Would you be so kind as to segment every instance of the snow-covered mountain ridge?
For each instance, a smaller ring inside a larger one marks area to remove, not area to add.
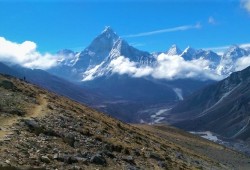
[[[63,50],[58,53],[65,58],[60,60],[58,66],[50,71],[51,72],[59,76],[76,81],[89,81],[104,76],[109,76],[113,74],[117,74],[121,75],[126,74],[132,77],[151,77],[157,79],[166,79],[168,80],[188,78],[208,80],[219,80],[231,74],[232,72],[241,70],[250,65],[250,48],[242,48],[235,45],[226,50],[224,54],[220,55],[210,50],[195,49],[190,47],[188,47],[184,50],[179,49],[177,45],[173,45],[164,53],[155,53],[151,54],[147,52],[138,50],[130,45],[113,31],[110,27],[106,27],[104,31],[94,39],[90,45],[79,54],[69,50]]]

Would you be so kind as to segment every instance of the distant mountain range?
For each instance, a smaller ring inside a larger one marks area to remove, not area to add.
[[[144,72],[146,68],[151,69],[149,68],[156,69],[159,65],[158,57],[162,54],[166,56],[179,56],[185,61],[190,61],[203,60],[209,62],[203,70],[209,70],[215,74],[222,75],[221,78],[225,77],[238,69],[236,61],[240,58],[250,55],[250,48],[242,48],[236,45],[229,47],[224,53],[220,55],[210,50],[195,49],[188,46],[183,52],[177,45],[172,45],[166,52],[162,53],[161,52],[151,53],[139,50],[130,45],[113,31],[110,27],[106,27],[104,31],[93,40],[88,47],[81,52],[74,52],[70,50],[62,50],[57,53],[65,58],[59,61],[58,62],[58,66],[48,71],[71,81],[90,81],[100,77],[106,77],[115,74],[121,74],[119,75],[127,74],[133,77],[151,77],[152,74],[143,73],[135,75],[133,69],[138,68],[140,69],[138,71]],[[118,68],[114,67],[114,64],[118,64],[122,70],[117,71]],[[124,63],[131,64],[125,68]],[[189,76],[192,78],[197,79],[197,76]],[[204,79],[212,79],[208,77],[204,77]]]
[[[238,68],[236,65],[239,58],[250,55],[250,50],[246,48],[244,49],[237,46],[231,46],[222,56],[210,50],[198,50],[188,47],[183,51],[175,45],[171,46],[170,49],[163,53],[151,53],[139,50],[133,47],[115,33],[110,27],[106,27],[104,31],[93,40],[88,47],[81,52],[75,52],[68,50],[62,50],[57,53],[65,58],[62,60],[58,61],[58,66],[47,71],[50,73],[67,80],[78,84],[86,89],[100,93],[109,98],[109,100],[103,100],[102,104],[96,105],[96,107],[120,119],[130,122],[147,121],[151,122],[150,113],[145,113],[148,109],[153,107],[168,108],[178,101],[184,99],[195,91],[211,83],[215,80],[219,80],[227,76]],[[138,118],[138,113],[144,113],[139,116]]]

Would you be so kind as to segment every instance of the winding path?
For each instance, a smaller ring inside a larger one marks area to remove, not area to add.
[[[14,124],[18,122],[21,119],[30,119],[40,117],[42,117],[46,115],[47,106],[47,102],[46,95],[40,95],[37,98],[39,104],[37,105],[32,109],[23,117],[18,116],[16,115],[11,117],[3,118],[0,119],[0,141],[3,140],[5,140],[7,136],[12,134],[13,129],[12,129]]]

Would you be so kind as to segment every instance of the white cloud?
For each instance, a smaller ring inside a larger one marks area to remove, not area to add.
[[[242,48],[250,48],[250,43],[247,43],[243,44],[238,45]]]
[[[207,79],[211,79],[218,80],[222,77],[220,77],[212,70],[208,67],[211,65],[210,61],[203,59],[197,59],[189,61],[185,61],[182,57],[177,55],[175,56],[169,56],[165,54],[160,54],[157,58],[158,65],[157,66],[154,70],[152,76],[155,78],[175,79],[182,78],[186,78]]]
[[[243,8],[249,12],[250,12],[250,0],[241,0],[241,5]]]
[[[140,33],[127,35],[121,37],[128,37],[126,38],[135,37],[139,37],[148,36],[152,35],[165,33],[170,32],[183,31],[193,29],[197,29],[201,28],[201,24],[199,23],[195,24],[197,25],[186,25],[170,28],[169,28],[158,30],[148,32],[144,32]]]
[[[244,69],[249,66],[250,66],[250,56],[244,56],[246,57],[242,57],[237,60],[235,66],[236,64],[235,68],[235,71],[239,71]]]
[[[210,16],[208,19],[208,23],[213,25],[217,23],[216,22],[214,18],[215,17]]]
[[[169,56],[165,54],[161,53],[157,58],[157,61],[155,66],[154,67],[146,66],[140,66],[135,62],[129,60],[129,59],[122,56],[118,57],[118,58],[111,61],[110,66],[112,68],[112,72],[114,73],[131,75],[133,77],[138,77],[151,76],[157,79],[167,79],[169,80],[181,78],[186,78],[205,79],[203,80],[209,79],[218,80],[222,78],[223,77],[221,77],[215,73],[215,71],[210,69],[209,66],[211,64],[210,61],[202,59],[193,60],[189,61],[186,61],[181,57],[177,55],[175,56]]]
[[[112,60],[109,66],[110,67],[111,67],[113,72],[115,73],[122,74],[128,74],[134,77],[138,77],[147,76],[151,74],[153,70],[154,69],[148,66],[142,67],[138,67],[136,62],[130,61],[129,59],[122,56],[121,56],[117,58],[113,60]]]
[[[55,56],[49,53],[43,54],[40,53],[36,50],[37,46],[34,42],[28,41],[26,41],[22,43],[17,43],[9,41],[2,37],[0,37],[0,61],[2,62],[6,62],[12,64],[18,64],[25,67],[32,68],[47,69],[56,65],[57,63],[58,56]]]

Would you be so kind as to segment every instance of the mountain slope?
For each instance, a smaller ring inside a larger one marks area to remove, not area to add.
[[[11,68],[5,64],[1,62],[0,63],[0,73],[10,75],[17,77],[22,78],[22,75],[20,74],[16,71]]]
[[[179,143],[174,142],[166,138],[162,138],[160,134],[155,134],[149,130],[145,130],[121,122],[80,104],[66,98],[60,97],[49,92],[14,78],[5,77],[0,74],[0,91],[2,96],[0,102],[1,106],[0,119],[2,122],[0,132],[0,169],[5,169],[13,167],[21,168],[60,169],[79,169],[80,167],[84,169],[145,169],[195,169],[199,168],[206,169],[230,169],[242,165],[246,165],[249,159],[240,154],[196,137],[196,140],[201,140],[205,143],[210,143],[210,146],[218,152],[222,152],[226,154],[234,156],[238,163],[232,162],[229,165],[226,160],[219,162],[206,154],[198,153]],[[175,135],[183,136],[178,131]]]
[[[209,130],[226,137],[233,138],[237,138],[245,140],[249,139],[250,125],[249,123],[250,119],[250,66],[242,71],[233,73],[227,78],[219,82],[207,87],[191,96],[172,109],[171,114],[171,119],[174,121],[183,121],[174,125],[189,130]]]
[[[225,147],[206,140],[207,139],[202,139],[199,137],[183,131],[179,129],[169,126],[161,124],[156,125],[152,126],[148,125],[144,125],[140,124],[141,125],[137,125],[137,127],[142,128],[171,141],[172,142],[193,151],[199,155],[203,155],[207,157],[210,157],[222,163],[227,160],[229,165],[230,163],[232,167],[232,169],[248,169],[249,167],[249,162],[247,162],[243,161],[245,157],[242,157],[242,161],[238,162],[239,161],[237,157],[238,157],[236,152],[229,151],[229,149]]]
[[[83,103],[90,105],[98,104],[99,101],[100,103],[100,98],[104,99],[106,97],[100,97],[97,93],[89,91],[79,85],[73,83],[63,79],[50,74],[47,72],[42,70],[36,69],[30,69],[19,66],[8,66],[2,63],[0,63],[0,73],[8,75],[11,75],[21,79],[25,78],[26,80],[27,81],[35,84],[53,92],[57,93],[57,94],[65,96],[77,101]]]

